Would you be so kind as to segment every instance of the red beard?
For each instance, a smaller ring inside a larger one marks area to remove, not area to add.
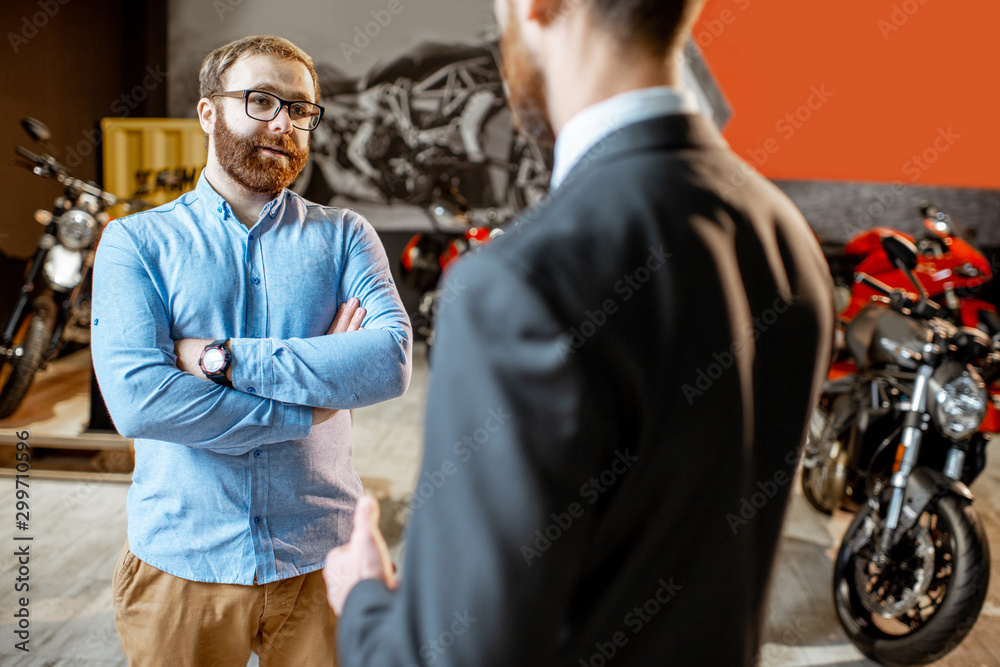
[[[290,185],[305,166],[308,155],[308,147],[299,148],[288,135],[277,135],[267,132],[260,132],[245,136],[234,132],[229,128],[220,107],[214,134],[216,156],[225,172],[238,183],[252,192],[273,195]],[[285,152],[286,157],[278,157],[261,149],[266,146]]]
[[[501,38],[500,45],[503,75],[508,86],[515,127],[520,131],[536,140],[539,144],[550,146],[554,144],[555,136],[547,106],[546,96],[547,86],[542,72],[524,45],[520,31],[520,27],[515,15],[515,8],[513,0],[508,0],[508,24]]]

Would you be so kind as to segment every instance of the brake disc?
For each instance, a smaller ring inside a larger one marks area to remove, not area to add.
[[[908,533],[906,541],[894,547],[893,552],[898,553],[908,546],[913,549],[905,558],[891,557],[885,567],[876,567],[872,561],[873,552],[869,552],[866,557],[857,557],[855,565],[855,584],[861,602],[868,611],[886,618],[898,618],[916,607],[919,601],[927,592],[933,579],[935,564],[935,550],[931,536],[926,527],[918,525]]]

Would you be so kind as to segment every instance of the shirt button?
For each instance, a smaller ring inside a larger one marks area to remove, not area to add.
[[[254,520],[255,525],[260,523],[260,517],[255,517]]]
[[[258,458],[261,454],[261,452],[259,451],[255,451],[253,455],[254,455],[255,458]]]
[[[97,327],[99,320],[97,318],[95,318],[93,323],[95,327],[96,325]]]
[[[255,388],[253,387],[248,387],[247,390],[247,392],[251,394],[255,394],[256,392]]]
[[[252,242],[256,239],[252,233],[248,238],[249,241]]]
[[[260,279],[256,276],[252,278],[252,282],[254,285],[258,285],[260,283]]]

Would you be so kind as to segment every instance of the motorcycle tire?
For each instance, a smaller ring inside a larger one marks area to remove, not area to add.
[[[989,548],[980,519],[968,500],[951,494],[932,498],[914,527],[893,550],[893,558],[898,560],[897,550],[910,542],[908,538],[926,519],[938,537],[926,536],[934,541],[934,567],[930,575],[932,579],[916,602],[918,606],[924,600],[936,602],[929,594],[941,591],[934,585],[947,569],[945,587],[932,613],[902,633],[886,632],[886,619],[867,608],[858,589],[857,556],[867,557],[866,550],[879,533],[875,531],[871,539],[853,546],[868,517],[873,516],[880,526],[883,521],[868,504],[858,512],[843,538],[834,568],[833,587],[835,605],[839,620],[849,639],[866,657],[886,665],[921,665],[936,661],[954,649],[969,632],[977,619],[987,594],[990,562]],[[895,630],[910,625],[897,620]],[[921,558],[914,549],[913,557]]]
[[[23,347],[21,358],[14,362],[6,362],[0,374],[0,379],[3,383],[0,393],[0,419],[6,418],[18,408],[28,390],[48,348],[55,327],[56,309],[51,299],[40,297],[32,303],[32,310],[24,317],[13,344]]]
[[[822,513],[827,515],[831,515],[834,508],[821,500],[814,492],[812,477],[818,474],[815,468],[807,468],[803,467],[800,474],[801,488],[804,496],[813,508]]]

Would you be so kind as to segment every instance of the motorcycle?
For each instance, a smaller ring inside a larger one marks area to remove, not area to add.
[[[968,487],[985,468],[987,442],[1000,428],[1000,415],[986,388],[1000,376],[1000,344],[979,329],[950,321],[948,308],[932,302],[915,272],[921,264],[915,246],[893,234],[880,238],[886,259],[906,276],[917,297],[861,272],[854,278],[876,294],[845,326],[845,345],[856,365],[855,372],[827,382],[809,425],[803,461],[803,487],[810,502],[827,512],[839,507],[857,512],[840,543],[834,569],[833,592],[838,619],[851,641],[867,657],[886,664],[924,664],[940,658],[954,648],[971,629],[985,600],[989,576],[989,547]]]
[[[405,283],[420,293],[418,311],[411,317],[416,335],[432,345],[434,317],[442,295],[437,285],[449,264],[463,254],[473,251],[501,233],[501,226],[523,210],[539,202],[548,191],[552,160],[552,151],[514,130],[501,74],[498,45],[494,42],[479,45],[454,45],[426,43],[376,66],[362,79],[350,79],[327,67],[319,72],[325,112],[324,121],[311,138],[311,162],[294,188],[314,200],[340,196],[360,202],[415,205],[429,221],[432,231],[414,234],[400,255],[400,268]]]
[[[92,183],[71,177],[65,167],[51,155],[50,133],[45,124],[27,117],[20,123],[31,138],[45,148],[46,154],[38,155],[23,147],[16,148],[17,158],[11,163],[30,169],[35,175],[56,180],[64,187],[64,194],[56,199],[53,210],[36,210],[35,221],[47,226],[30,263],[16,303],[4,326],[0,340],[0,419],[9,416],[20,404],[38,370],[42,369],[68,344],[90,344],[90,271],[102,229],[110,219],[108,210],[121,202],[127,211],[141,206],[141,201],[124,202]]]
[[[475,251],[503,233],[503,228],[488,225],[471,225],[463,213],[450,213],[440,204],[434,208],[433,233],[417,233],[407,243],[400,256],[400,268],[404,283],[417,291],[420,295],[417,312],[411,319],[414,333],[426,342],[429,348],[434,342],[434,322],[440,302],[447,297],[440,288],[443,275],[452,263],[462,256]]]
[[[841,249],[829,249],[827,255],[836,284],[839,318],[845,322],[851,320],[877,293],[853,279],[855,272],[865,273],[894,288],[907,289],[906,277],[892,265],[881,246],[881,239],[888,235],[897,236],[915,244],[918,254],[917,272],[921,277],[921,283],[931,299],[948,309],[949,317],[963,326],[978,327],[992,336],[1000,332],[1000,315],[994,305],[977,297],[977,292],[993,278],[992,269],[985,256],[964,238],[965,233],[958,222],[932,204],[925,202],[919,208],[927,232],[918,238],[897,230],[881,227],[872,228],[854,237]]]
[[[311,160],[293,189],[318,202],[340,195],[359,202],[414,205],[427,212],[442,203],[448,208],[460,203],[467,218],[477,225],[498,225],[540,200],[547,192],[552,153],[514,130],[505,98],[497,43],[474,45],[424,43],[399,56],[377,65],[361,79],[349,78],[329,66],[321,67],[319,75],[325,109],[324,121],[311,136]]]

